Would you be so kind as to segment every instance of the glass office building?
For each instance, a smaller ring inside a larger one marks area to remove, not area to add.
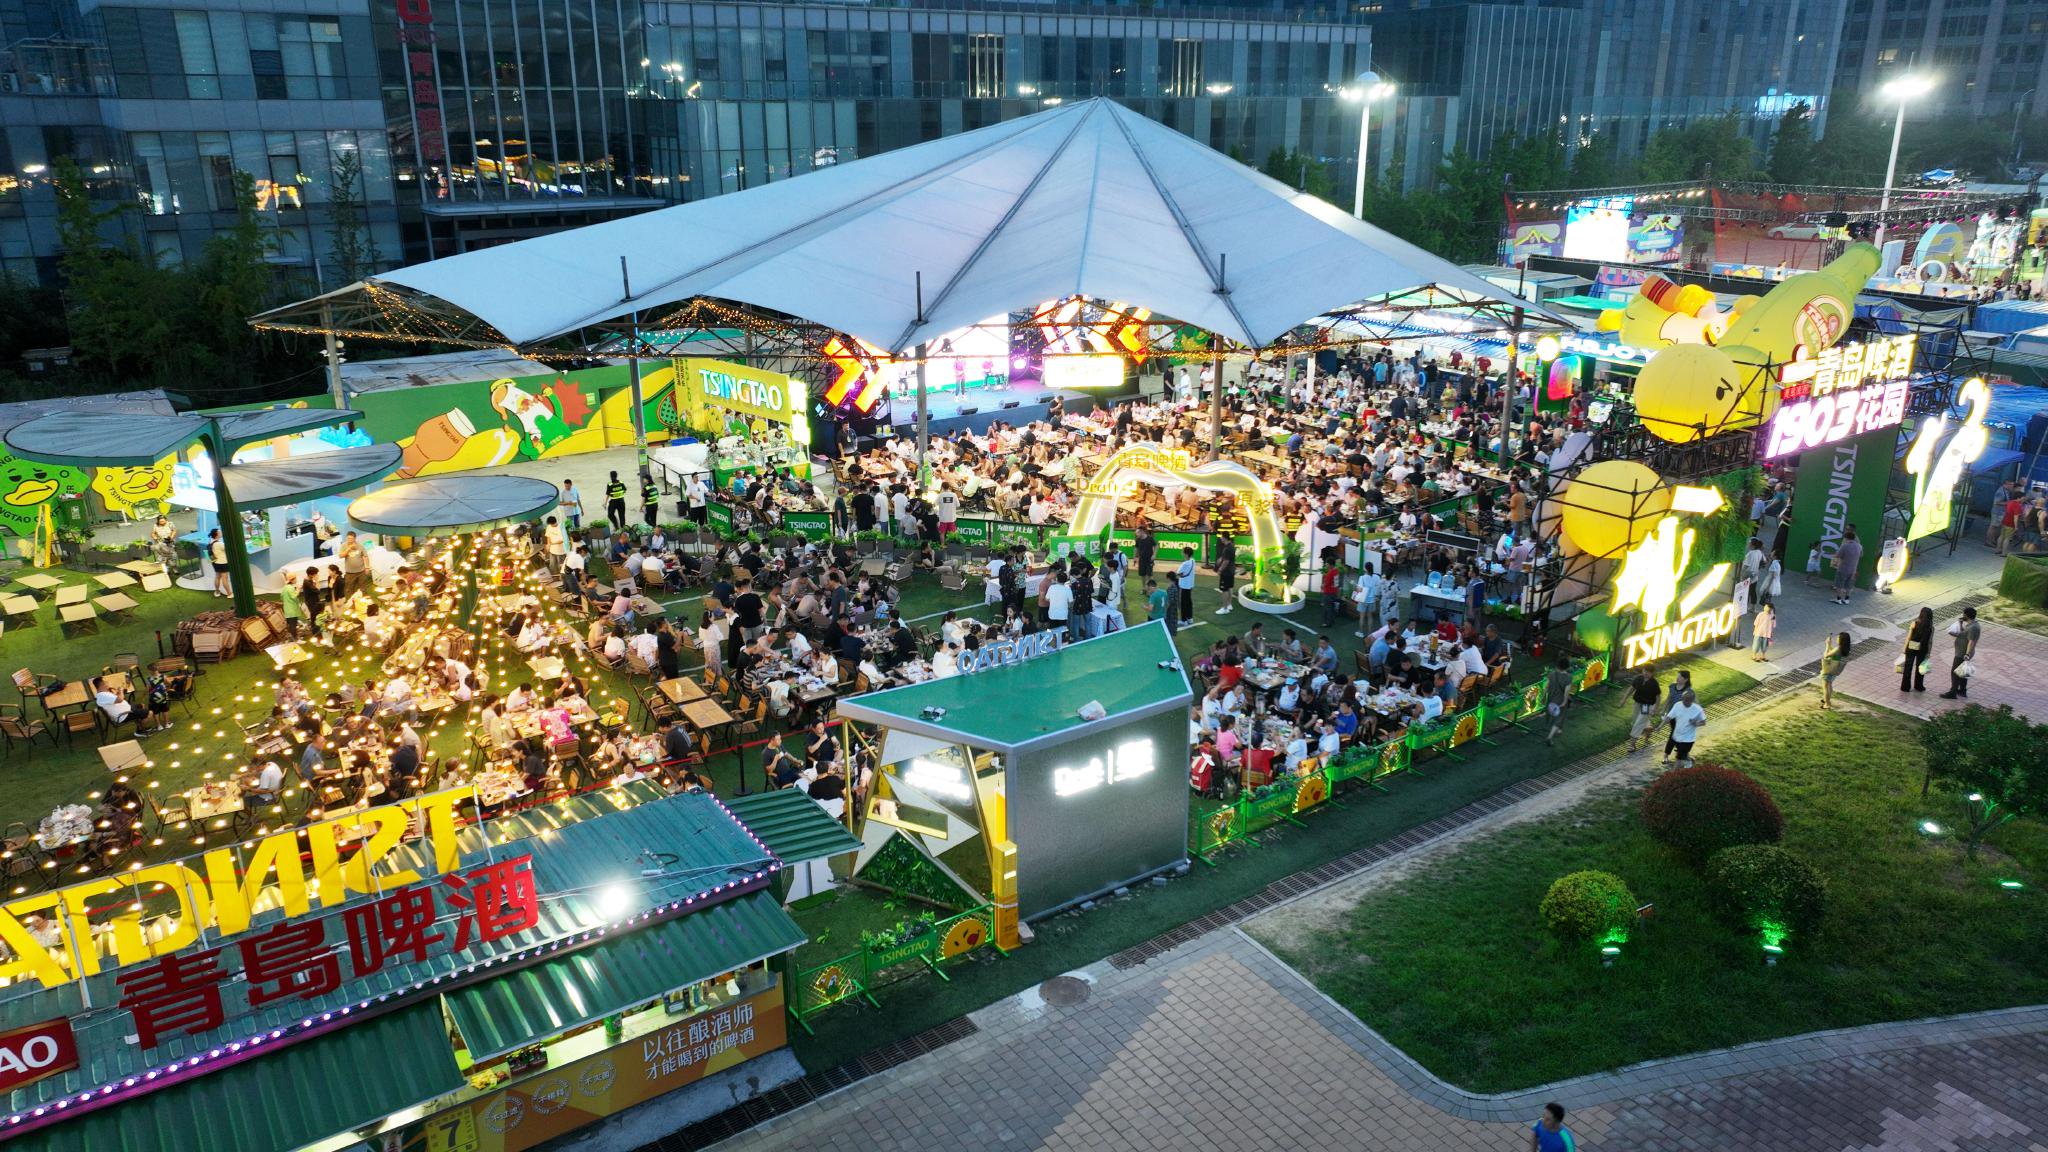
[[[627,0],[400,0],[378,4],[373,19],[408,255],[442,255],[568,225],[734,191],[1033,112],[1067,99],[1109,95],[1204,142],[1258,162],[1277,147],[1350,162],[1356,123],[1336,90],[1369,61],[1368,29],[1299,7],[1142,10],[1134,7],[1001,4],[925,8],[832,4],[631,2]]]
[[[293,287],[338,286],[340,273],[331,266],[334,172],[360,172],[347,182],[362,223],[358,241],[387,264],[399,258],[400,240],[367,10],[362,3],[327,6],[290,0],[244,0],[232,9],[30,5],[0,1],[0,31],[7,47],[0,61],[0,264],[13,276],[48,279],[57,256],[53,167],[66,156],[77,163],[95,202],[128,209],[109,218],[127,241],[167,262],[198,260],[209,237],[232,220],[237,172],[251,175],[258,207],[273,235],[272,263]]]

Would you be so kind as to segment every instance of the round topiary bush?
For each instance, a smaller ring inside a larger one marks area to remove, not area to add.
[[[1730,847],[1715,854],[1706,867],[1704,878],[1709,897],[1718,914],[1740,929],[1760,931],[1780,930],[1807,936],[1817,930],[1825,914],[1826,886],[1823,876],[1802,858],[1774,844],[1751,844]]]
[[[1720,850],[1738,845],[1777,843],[1783,836],[1783,818],[1771,795],[1760,783],[1744,773],[1720,766],[1702,764],[1666,772],[1647,789],[1640,805],[1649,833],[1693,867],[1699,867]]]
[[[1597,940],[1605,938],[1611,930],[1625,930],[1638,906],[1633,895],[1621,878],[1607,872],[1588,870],[1565,875],[1552,883],[1539,907],[1544,924],[1554,933],[1568,940]]]

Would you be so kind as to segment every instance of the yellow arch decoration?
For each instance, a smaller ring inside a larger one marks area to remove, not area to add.
[[[1262,600],[1281,605],[1303,599],[1285,579],[1281,564],[1285,536],[1275,511],[1271,489],[1253,473],[1234,461],[1215,461],[1194,465],[1189,451],[1155,444],[1133,444],[1111,455],[1080,495],[1068,533],[1072,539],[1094,538],[1112,525],[1118,500],[1134,493],[1140,481],[1160,486],[1175,483],[1203,490],[1227,492],[1234,496],[1251,526],[1253,541],[1253,590]]]

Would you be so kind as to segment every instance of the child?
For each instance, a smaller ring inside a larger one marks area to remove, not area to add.
[[[1819,546],[1817,544],[1811,548],[1807,559],[1804,579],[1806,586],[1811,587],[1815,584],[1816,579],[1821,573],[1822,558]]]
[[[1762,662],[1766,659],[1769,646],[1774,632],[1775,620],[1775,610],[1768,601],[1758,608],[1753,622],[1752,657],[1753,662]]]

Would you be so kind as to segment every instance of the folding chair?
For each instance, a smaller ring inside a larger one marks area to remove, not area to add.
[[[33,751],[36,736],[47,736],[50,740],[52,747],[56,747],[56,738],[45,719],[29,720],[20,706],[0,705],[0,738],[4,738],[6,753],[10,754],[15,741],[21,741]]]

